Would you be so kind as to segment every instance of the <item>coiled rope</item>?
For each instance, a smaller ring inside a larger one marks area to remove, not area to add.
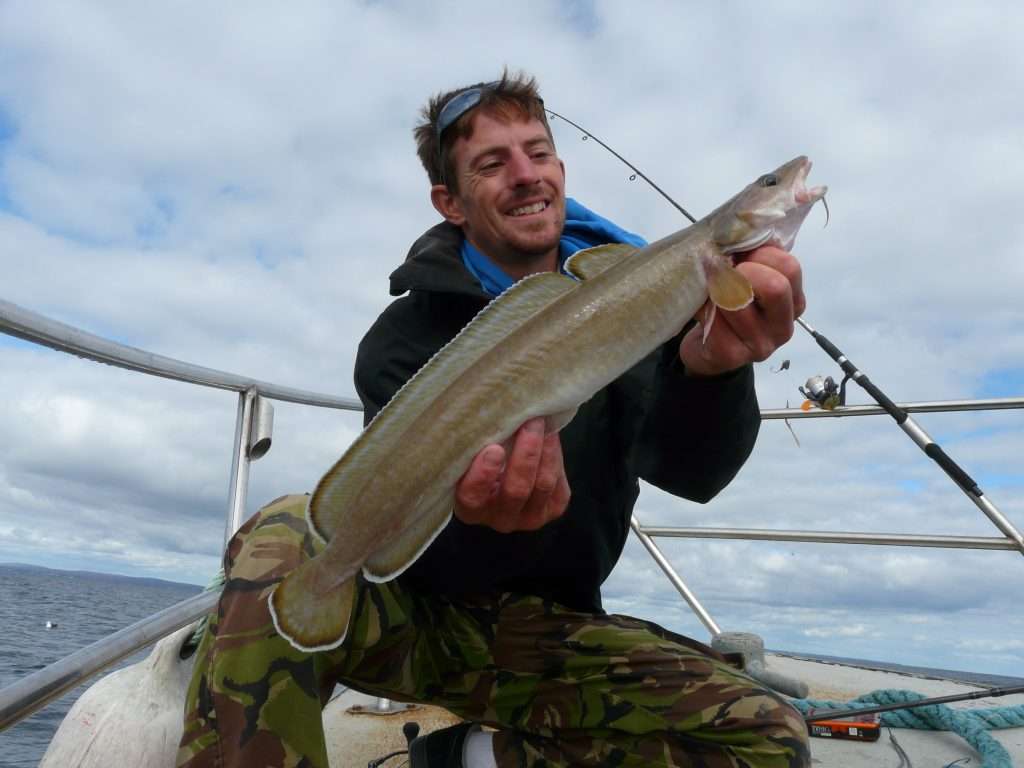
[[[1012,768],[1012,761],[1006,749],[987,730],[1024,726],[1024,705],[973,709],[954,709],[944,704],[932,704],[909,709],[881,713],[881,725],[891,727],[950,731],[960,736],[982,756],[982,768]],[[792,699],[791,703],[805,716],[811,708],[834,710],[919,701],[926,697],[910,690],[882,689],[863,695],[847,702],[815,699]]]

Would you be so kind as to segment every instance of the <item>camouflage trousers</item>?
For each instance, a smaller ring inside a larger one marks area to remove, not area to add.
[[[221,600],[200,648],[186,703],[184,730],[176,765],[191,768],[328,768],[320,711],[337,682],[389,699],[437,704],[466,719],[495,727],[494,754],[501,768],[553,768],[557,766],[674,766],[791,768],[810,765],[805,726],[799,714],[782,699],[726,663],[711,649],[645,621],[622,616],[575,612],[535,597],[507,594],[457,602],[410,592],[395,581],[379,584],[361,581],[345,644],[332,651],[309,654],[295,649],[275,632],[265,598],[275,583],[321,547],[304,522],[305,496],[288,496],[273,502],[248,521],[230,542],[225,558],[227,579]]]

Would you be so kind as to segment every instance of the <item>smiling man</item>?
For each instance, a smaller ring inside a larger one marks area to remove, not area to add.
[[[680,497],[706,502],[730,481],[751,451],[760,424],[750,363],[764,359],[789,338],[804,304],[798,262],[786,252],[766,247],[745,256],[739,266],[754,287],[756,302],[741,312],[721,312],[704,344],[700,327],[693,324],[585,403],[561,432],[547,432],[543,417],[526,422],[506,444],[483,446],[456,487],[454,517],[415,563],[397,579],[380,585],[361,580],[345,642],[334,651],[302,654],[275,633],[265,596],[284,575],[322,548],[304,524],[305,496],[286,497],[264,508],[233,538],[224,561],[229,581],[201,649],[189,695],[179,766],[327,766],[319,710],[336,682],[391,699],[441,704],[467,721],[461,725],[420,737],[410,747],[411,768],[446,766],[755,766],[791,768],[809,765],[806,731],[798,712],[708,647],[642,620],[603,613],[600,589],[623,549],[641,478]],[[500,80],[448,91],[431,98],[415,131],[418,153],[431,182],[430,199],[444,220],[419,238],[391,279],[392,302],[361,342],[354,376],[368,422],[406,381],[496,296],[528,273],[559,270],[567,257],[581,248],[612,242],[645,242],[565,196],[565,176],[533,78],[505,74]]]

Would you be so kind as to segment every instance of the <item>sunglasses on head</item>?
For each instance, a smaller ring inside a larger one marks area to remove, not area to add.
[[[455,94],[444,105],[438,115],[435,126],[436,151],[443,182],[444,173],[443,162],[441,153],[443,133],[461,117],[479,105],[486,90],[492,90],[498,85],[500,81],[492,81],[479,86],[473,87]]]

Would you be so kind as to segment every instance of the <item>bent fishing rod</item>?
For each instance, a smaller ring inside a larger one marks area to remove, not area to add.
[[[896,422],[921,450],[938,465],[986,516],[1002,534],[1015,543],[1024,556],[1024,537],[986,496],[975,480],[950,457],[905,410],[896,404],[846,357],[828,338],[813,328],[800,317],[795,320],[841,368],[848,379],[852,379],[864,389]],[[632,170],[631,181],[639,176],[687,218],[692,223],[696,223],[696,219],[634,165],[593,134],[571,120],[545,107],[547,113],[571,125],[583,134],[583,140],[592,139]]]

